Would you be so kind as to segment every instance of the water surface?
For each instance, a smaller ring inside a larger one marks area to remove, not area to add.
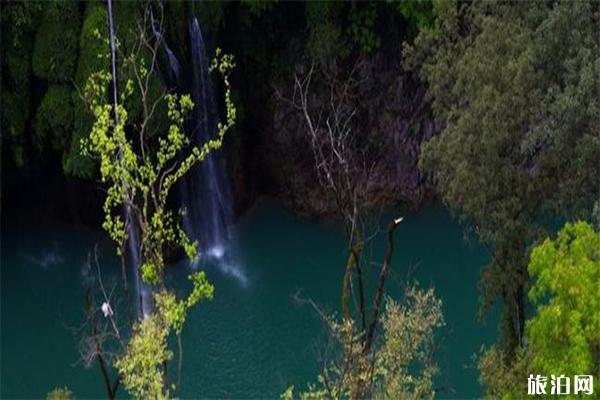
[[[276,398],[290,383],[300,390],[317,379],[318,359],[326,338],[324,326],[311,308],[297,304],[292,297],[299,290],[329,312],[338,312],[345,254],[340,226],[301,219],[271,202],[262,202],[242,219],[236,228],[238,248],[234,257],[220,267],[208,261],[203,264],[216,289],[214,301],[197,306],[184,329],[184,367],[182,397],[237,398]],[[89,251],[98,243],[105,279],[109,281],[118,273],[118,262],[106,237],[99,232],[46,224],[3,227],[1,263],[1,397],[6,398],[41,398],[55,386],[68,386],[78,398],[101,398],[105,396],[98,367],[86,371],[78,362],[76,329],[83,321],[83,283],[82,267]],[[389,295],[399,298],[402,282],[417,280],[423,288],[433,286],[443,302],[443,311],[447,324],[440,332],[436,357],[440,367],[439,398],[472,398],[481,394],[472,358],[482,344],[492,342],[495,337],[495,323],[483,324],[477,320],[479,269],[488,260],[481,246],[465,242],[462,229],[441,206],[433,206],[406,216],[396,233],[396,250],[387,287]],[[370,284],[374,283],[385,247],[383,230],[372,248],[373,267]],[[187,287],[185,276],[190,272],[184,265],[171,268],[170,280],[182,291]]]

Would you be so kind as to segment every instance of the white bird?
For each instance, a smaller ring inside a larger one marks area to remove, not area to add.
[[[113,315],[113,312],[108,302],[104,302],[101,307],[101,309],[103,313],[105,318],[106,318]]]
[[[400,218],[396,218],[394,221],[394,224],[397,225],[401,222],[402,222],[402,221],[404,217],[398,217]]]

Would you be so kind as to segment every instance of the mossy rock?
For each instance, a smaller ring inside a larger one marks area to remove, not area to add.
[[[84,92],[87,81],[92,73],[108,70],[109,66],[109,55],[106,43],[108,39],[107,22],[107,10],[103,3],[97,2],[89,2],[86,7],[82,28],[79,39],[79,55],[75,77],[76,88],[71,94],[71,101],[73,105],[73,127],[69,146],[63,159],[63,168],[66,174],[84,178],[92,178],[95,174],[95,162],[88,157],[81,154],[81,140],[88,137],[93,123],[93,118],[81,96]]]
[[[29,95],[29,89],[31,70],[31,57],[33,46],[33,34],[22,33],[18,42],[9,41],[7,42],[2,41],[3,53],[3,68],[6,72],[7,83],[16,89],[25,92],[24,95]],[[3,31],[4,35],[14,33],[14,30]]]
[[[27,59],[27,50],[20,46],[18,48],[8,49],[4,54],[3,60],[6,64],[3,70],[7,72],[3,75],[9,79],[3,80],[2,97],[1,125],[8,141],[15,163],[20,167],[24,165],[23,151],[25,128],[30,112],[30,71],[28,62],[21,62]]]
[[[65,149],[69,141],[73,125],[73,107],[70,86],[54,84],[49,87],[36,113],[35,122],[35,128],[37,143],[41,149],[47,140],[49,140],[53,149],[58,150]]]
[[[143,16],[142,13],[142,3],[135,1],[122,1],[118,2],[114,2],[113,13],[115,28],[115,34],[119,42],[120,48],[123,54],[129,54],[134,46],[138,33],[139,25]]]
[[[1,16],[3,32],[2,43],[4,49],[9,42],[14,46],[20,46],[22,36],[33,33],[40,22],[40,17],[42,16],[43,2],[27,1],[12,1],[6,2],[2,5],[2,12]],[[7,31],[3,31],[6,27]]]
[[[96,163],[90,158],[82,154],[81,140],[88,137],[93,123],[93,117],[80,97],[78,91],[72,91],[71,94],[72,99],[74,120],[73,121],[73,127],[69,147],[63,159],[63,169],[66,174],[83,178],[93,178],[96,173]]]
[[[70,81],[73,77],[77,61],[80,25],[79,2],[51,2],[44,5],[45,11],[43,20],[36,33],[32,59],[33,72],[38,77],[54,83]]]
[[[85,107],[81,100],[76,93],[72,93],[72,99],[74,106],[74,115],[80,117],[75,117],[73,124],[73,128],[69,147],[63,159],[63,170],[68,175],[89,179],[93,178],[96,174],[96,162],[87,156],[83,155],[81,141],[88,137],[93,123],[93,119],[92,115],[86,112]]]
[[[1,104],[2,110],[0,114],[6,148],[9,149],[15,163],[19,168],[25,164],[24,155],[25,131],[30,112],[31,88],[31,60],[34,38],[34,26],[38,21],[42,3],[24,2],[12,2],[3,4],[1,20],[2,24],[2,42],[0,46],[1,52],[0,59],[2,63],[2,89]]]
[[[181,1],[172,1],[165,4],[164,28],[169,46],[175,53],[180,60],[188,47],[188,21],[186,8],[188,3]],[[213,2],[209,4],[222,4],[217,2]]]
[[[306,53],[319,62],[325,62],[330,59],[337,56],[344,57],[348,55],[348,45],[342,31],[339,25],[338,20],[343,10],[343,3],[309,2],[306,5],[306,21],[309,34],[306,44]]]
[[[206,33],[213,34],[217,33],[224,23],[225,15],[225,10],[228,5],[226,2],[204,2],[200,3],[196,3],[194,7],[194,15],[196,15],[202,28]],[[187,21],[184,21],[187,26]]]
[[[3,139],[8,141],[4,144],[9,146],[15,164],[19,167],[23,167],[24,163],[24,141],[25,143],[24,132],[26,120],[28,115],[23,108],[19,107],[21,100],[20,96],[8,89],[3,89],[1,100],[2,110],[1,114],[2,118],[0,124],[2,128]]]
[[[109,67],[108,50],[106,43],[108,39],[107,26],[107,11],[105,6],[101,3],[91,2],[86,7],[82,29],[78,40],[79,46],[79,56],[76,69],[75,80],[76,84],[82,93],[85,85],[85,84],[92,73],[105,70]]]

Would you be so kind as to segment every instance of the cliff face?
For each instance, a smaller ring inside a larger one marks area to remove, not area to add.
[[[240,3],[204,3],[196,12],[228,9],[218,18],[210,13],[205,16],[206,37],[212,55],[217,44],[237,58],[233,90],[239,116],[235,130],[226,140],[229,173],[234,193],[236,215],[241,215],[260,194],[274,196],[295,211],[309,215],[327,215],[333,210],[332,201],[323,192],[318,182],[303,120],[297,111],[279,99],[276,93],[292,97],[295,73],[303,62],[324,52],[330,57],[339,57],[341,68],[348,67],[360,53],[364,59],[357,71],[356,122],[352,132],[370,146],[374,144],[381,150],[371,156],[377,163],[365,185],[375,206],[404,202],[417,205],[432,194],[430,181],[420,173],[417,165],[421,144],[439,130],[431,120],[423,88],[411,75],[403,70],[400,45],[406,37],[407,22],[382,3],[356,7],[341,3],[306,3],[285,4],[256,13]],[[106,18],[104,4],[83,2],[76,7],[66,3],[46,4],[16,2],[6,6],[3,18],[25,14],[28,24],[3,24],[2,68],[3,100],[2,124],[6,132],[2,148],[2,192],[10,193],[3,205],[27,213],[29,209],[49,208],[43,212],[67,220],[91,220],[94,225],[101,215],[102,189],[96,178],[97,165],[80,153],[79,143],[89,132],[92,120],[79,97],[77,88],[83,87],[90,73],[107,67],[96,56],[104,51],[104,42],[93,35],[96,30],[103,31]],[[165,25],[167,41],[182,64],[182,77],[175,91],[189,93],[189,49],[186,25],[193,7],[168,3]],[[356,37],[351,28],[357,23],[352,16],[363,7],[377,9],[377,24],[367,24],[367,37]],[[117,24],[125,25],[136,20],[137,4],[117,4]],[[46,15],[60,21],[69,21],[68,47],[52,46],[53,41],[62,39],[61,24],[41,24]],[[323,10],[311,10],[318,5],[335,8],[327,18],[314,20]],[[326,93],[316,84],[314,94],[316,103],[327,101]],[[47,193],[37,206],[36,194]],[[63,62],[46,65],[49,57]]]
[[[377,160],[366,186],[374,206],[386,206],[403,203],[416,207],[433,195],[433,186],[431,179],[421,173],[418,166],[421,144],[439,131],[439,127],[432,120],[422,85],[402,69],[399,53],[380,51],[362,62],[356,73],[358,83],[356,108],[357,114],[352,133],[363,136],[370,143],[377,142]],[[251,150],[250,158],[254,160],[254,178],[258,183],[259,191],[275,197],[297,212],[308,215],[329,215],[333,210],[333,201],[327,197],[318,182],[313,155],[303,118],[299,111],[273,93],[269,106],[272,112],[261,128],[254,133],[256,144]],[[282,97],[289,99],[293,97],[293,82],[291,78],[274,89]],[[327,94],[315,85],[315,101],[328,102]]]
[[[296,212],[311,216],[329,216],[334,210],[333,201],[324,192],[318,182],[313,155],[302,118],[299,112],[277,98],[275,91],[291,94],[294,79],[290,77],[271,89],[270,96],[255,95],[241,85],[237,87],[241,109],[251,109],[252,105],[261,104],[260,111],[248,112],[239,122],[237,129],[226,141],[230,177],[234,195],[236,216],[240,216],[250,207],[258,196],[265,195],[274,197]],[[374,206],[387,206],[402,203],[418,206],[433,195],[432,181],[418,170],[418,161],[421,144],[439,131],[439,127],[432,121],[422,85],[402,69],[401,60],[380,52],[363,63],[359,71],[357,132],[379,142],[378,162],[367,185]],[[58,219],[96,225],[100,219],[102,192],[99,184],[94,180],[83,180],[62,176],[61,163],[44,161],[33,156],[28,168],[21,170],[5,169],[5,193],[10,192],[3,205],[20,213],[36,213],[53,216]],[[46,199],[39,204],[35,202],[41,197]]]

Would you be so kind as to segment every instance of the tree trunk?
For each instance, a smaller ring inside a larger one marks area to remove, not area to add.
[[[369,328],[364,349],[365,353],[369,351],[373,340],[380,314],[380,309],[384,291],[384,287],[385,281],[388,275],[394,248],[393,243],[394,231],[402,219],[396,220],[391,223],[388,229],[388,246],[386,254],[384,258],[382,268],[379,275],[378,284],[373,305],[372,317]]]
[[[360,238],[353,236],[350,251],[346,265],[346,269],[343,281],[342,296],[342,301],[343,317],[346,321],[351,319],[350,306],[350,284],[354,268],[358,266],[360,254],[361,254],[363,245]],[[361,290],[361,311],[364,310],[364,294],[362,294],[362,275],[359,284],[359,290]]]

